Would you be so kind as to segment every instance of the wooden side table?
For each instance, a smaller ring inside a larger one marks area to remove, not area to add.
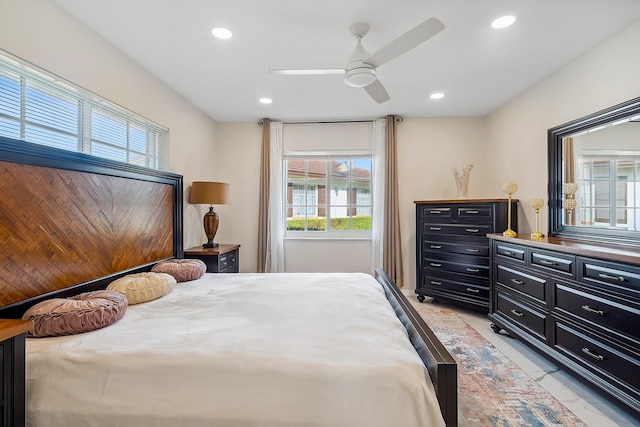
[[[239,244],[220,244],[215,248],[210,248],[194,247],[184,251],[184,257],[191,259],[200,259],[206,264],[208,273],[239,273]]]
[[[30,320],[0,319],[0,422],[0,426],[25,427],[25,403],[26,399],[25,378],[25,342],[26,332],[33,328],[33,322]]]

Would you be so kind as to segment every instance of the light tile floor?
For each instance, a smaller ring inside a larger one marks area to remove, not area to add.
[[[640,427],[640,419],[628,412],[624,411],[602,395],[561,369],[548,359],[533,350],[522,342],[506,335],[494,333],[485,314],[471,310],[467,310],[453,305],[445,305],[453,310],[464,320],[503,353],[518,365],[590,427]],[[403,293],[415,301],[415,295],[411,290],[403,289]],[[426,298],[424,304],[431,304],[430,299]]]

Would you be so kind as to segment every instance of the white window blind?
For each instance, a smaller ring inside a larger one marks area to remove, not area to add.
[[[169,130],[139,115],[110,102],[82,88],[24,62],[0,50],[0,136],[87,154],[155,169],[164,170],[168,168]]]

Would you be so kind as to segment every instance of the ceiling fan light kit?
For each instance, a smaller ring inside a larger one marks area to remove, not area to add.
[[[376,80],[376,70],[370,65],[360,61],[360,64],[346,70],[344,80],[347,85],[354,87],[364,87],[369,85]]]

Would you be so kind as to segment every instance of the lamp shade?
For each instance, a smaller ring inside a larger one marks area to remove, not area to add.
[[[211,205],[216,204],[230,204],[230,186],[228,183],[214,182],[193,182],[192,185],[189,202],[192,204],[207,204]]]

